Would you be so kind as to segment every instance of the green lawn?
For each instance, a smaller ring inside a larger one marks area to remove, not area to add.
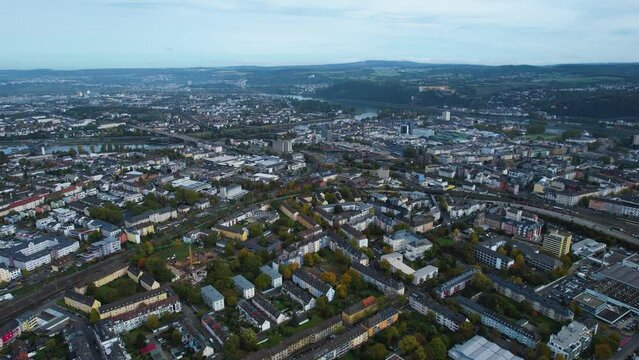
[[[442,237],[435,240],[435,241],[440,248],[448,247],[453,245],[454,243],[452,238],[446,237]]]
[[[165,260],[169,257],[173,256],[175,254],[177,260],[181,260],[186,259],[189,255],[189,244],[180,244],[178,247],[172,244],[167,247],[153,254],[152,257],[159,257]],[[194,254],[198,252],[198,247],[191,247]]]

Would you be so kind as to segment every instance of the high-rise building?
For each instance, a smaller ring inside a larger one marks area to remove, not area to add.
[[[330,142],[329,143],[333,141],[333,133],[331,129],[325,128],[321,130],[322,135],[322,139],[326,142]]]
[[[411,127],[409,123],[400,125],[399,131],[399,135],[401,136],[410,135],[411,133]]]
[[[272,150],[277,153],[291,153],[292,151],[293,140],[287,139],[281,139],[279,140],[274,140],[272,144]]]
[[[442,120],[446,121],[450,121],[450,112],[448,111],[443,111],[441,117]]]
[[[543,242],[543,250],[558,258],[563,256],[569,253],[571,245],[572,235],[568,232],[557,230],[555,229],[545,236]]]
[[[639,144],[639,135],[634,135],[633,138],[633,144],[634,146],[638,146]]]

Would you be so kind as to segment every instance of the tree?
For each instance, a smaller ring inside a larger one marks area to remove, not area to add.
[[[342,284],[338,284],[336,288],[336,294],[339,299],[345,299],[348,295],[348,287]]]
[[[459,327],[459,332],[458,332],[464,341],[467,340],[472,337],[474,332],[474,328],[471,322],[467,321],[464,321]]]
[[[411,354],[419,345],[419,343],[414,335],[407,335],[400,340],[398,345],[400,350],[403,354]]]
[[[366,358],[368,358],[374,360],[382,360],[386,359],[388,352],[386,348],[383,344],[379,343],[376,343],[368,348],[366,352]]]
[[[612,357],[613,353],[612,349],[609,344],[605,343],[601,343],[596,345],[594,351],[596,359],[609,359]]]
[[[446,358],[446,353],[447,349],[445,344],[440,337],[436,337],[430,341],[430,345],[432,349],[434,359],[439,360],[445,360]]]
[[[193,190],[186,189],[182,188],[180,188],[175,191],[175,198],[178,202],[185,203],[189,205],[192,205],[199,200],[199,193]]]
[[[149,241],[145,241],[143,244],[143,249],[146,256],[148,256],[152,254],[154,250],[154,248],[153,244]]]
[[[202,239],[203,245],[206,248],[214,248],[216,245],[218,238],[218,233],[216,232],[212,232],[211,234],[207,236]]]
[[[148,330],[152,330],[157,328],[160,324],[159,318],[155,314],[151,314],[147,319],[146,322],[146,326]]]
[[[381,270],[385,271],[389,271],[390,269],[390,264],[388,260],[384,259],[382,260],[381,260],[379,265]]]
[[[304,264],[309,267],[313,267],[315,264],[315,259],[312,253],[308,253],[303,256],[304,261]]]
[[[93,308],[90,313],[89,318],[90,325],[91,324],[95,324],[100,321],[100,316],[96,309]]]
[[[240,341],[242,349],[251,351],[255,349],[257,345],[257,336],[256,334],[252,329],[248,328],[242,328],[240,332]]]
[[[326,271],[321,273],[321,280],[333,286],[337,283],[337,277],[335,273]]]
[[[289,280],[292,278],[292,271],[289,266],[283,264],[279,266],[279,271],[282,275],[283,278]]]
[[[225,342],[223,348],[224,359],[229,359],[233,360],[239,358],[240,338],[236,334],[231,334]]]
[[[487,276],[480,272],[476,272],[478,273],[475,273],[472,279],[472,285],[478,289],[482,291],[487,291],[491,289],[492,287],[492,282]]]
[[[260,273],[255,279],[255,285],[259,290],[263,290],[268,288],[270,285],[271,280],[269,276],[263,273]]]
[[[173,329],[170,333],[170,339],[171,343],[175,346],[178,346],[182,344],[182,337],[180,333],[177,329]]]

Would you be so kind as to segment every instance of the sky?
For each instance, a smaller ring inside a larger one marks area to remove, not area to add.
[[[288,0],[0,0],[0,69],[22,69],[45,68],[57,69],[106,68],[209,67],[235,65],[280,65],[337,63],[367,60],[406,60],[431,63],[510,64],[545,64],[611,62],[639,62],[639,0]]]

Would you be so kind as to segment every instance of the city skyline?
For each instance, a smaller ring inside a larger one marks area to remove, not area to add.
[[[114,68],[211,67],[242,65],[299,65],[352,62],[366,60],[403,60],[427,63],[459,63],[492,65],[511,64],[543,65],[565,63],[631,62],[639,60],[639,3],[628,1],[614,1],[614,6],[591,1],[553,3],[549,1],[498,1],[480,5],[470,1],[455,1],[442,4],[413,1],[299,1],[269,0],[219,2],[199,0],[173,1],[64,0],[53,3],[38,0],[0,4],[0,11],[8,16],[0,25],[0,40],[5,45],[0,57],[0,69],[27,69],[42,68],[65,69]]]

